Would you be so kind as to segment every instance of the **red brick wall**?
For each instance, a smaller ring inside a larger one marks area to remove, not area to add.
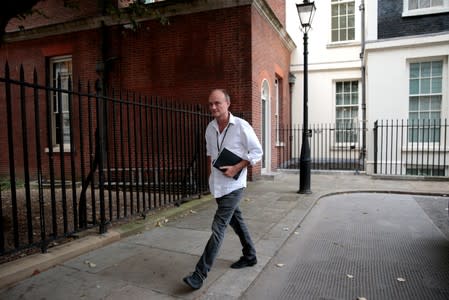
[[[279,154],[280,149],[276,147],[276,134],[275,127],[276,121],[274,117],[276,103],[274,95],[275,87],[274,83],[277,76],[280,79],[282,84],[281,91],[283,103],[282,104],[283,109],[281,118],[286,124],[290,124],[290,101],[288,79],[290,60],[290,52],[284,45],[279,36],[271,26],[267,24],[257,11],[253,8],[252,21],[252,47],[253,59],[252,78],[253,124],[259,137],[261,132],[261,93],[263,80],[267,79],[270,87],[271,133],[271,169],[273,170],[277,167]]]
[[[33,73],[35,68],[38,79],[38,85],[46,86],[46,70],[47,60],[52,57],[70,54],[72,55],[74,81],[75,89],[80,79],[85,87],[88,80],[93,83],[97,77],[95,69],[99,51],[97,46],[98,34],[97,29],[89,32],[72,33],[68,35],[55,36],[50,39],[38,39],[20,42],[3,44],[0,48],[0,76],[4,77],[4,67],[7,60],[10,67],[10,75],[12,79],[19,80],[20,65],[23,65],[25,82],[33,82]],[[15,162],[18,175],[22,175],[24,171],[22,167],[24,159],[23,154],[21,110],[19,99],[20,93],[18,89],[13,86],[12,93],[12,114]],[[35,145],[35,116],[33,92],[31,88],[26,88],[26,100],[27,132],[29,141],[30,167],[33,178],[36,174]],[[44,163],[44,173],[48,174],[48,153],[44,152],[46,147],[48,150],[47,139],[46,106],[46,94],[42,89],[39,94],[40,117],[39,124],[40,130],[42,158]],[[0,147],[5,150],[0,152],[0,177],[9,173],[9,160],[7,130],[6,124],[3,123],[0,133]],[[0,118],[6,120],[6,106],[5,97],[1,97],[0,112]],[[54,161],[55,168],[59,170],[60,158],[57,154]],[[76,166],[80,165],[79,151],[75,151]],[[80,137],[79,131],[74,131],[74,139],[78,141]],[[65,163],[67,167],[70,162],[66,154]],[[0,87],[1,96],[5,95],[4,90]],[[84,124],[87,124],[87,116],[83,117]],[[87,144],[87,135],[83,136],[86,144]],[[79,122],[75,121],[74,126],[78,127]],[[79,112],[75,106],[74,113]],[[86,153],[86,162],[88,158]]]
[[[251,123],[260,137],[261,125],[260,92],[263,79],[268,79],[273,92],[275,75],[283,79],[284,120],[288,121],[289,115],[288,71],[290,55],[276,33],[255,8],[247,5],[233,8],[169,17],[170,25],[163,25],[157,20],[144,23],[137,32],[118,26],[108,28],[104,31],[106,44],[105,57],[107,64],[109,87],[118,90],[134,91],[146,95],[158,95],[188,102],[206,104],[210,90],[214,88],[226,88],[231,96],[231,111],[242,114]],[[40,84],[44,84],[46,60],[50,57],[68,54],[72,54],[74,82],[78,82],[78,78],[85,83],[89,80],[93,83],[98,77],[96,70],[97,64],[101,59],[101,29],[87,31],[1,45],[0,50],[0,67],[8,60],[13,78],[17,77],[19,64],[24,64],[26,80],[32,80],[32,69],[36,67]],[[0,153],[0,172],[4,173],[8,160],[7,151]],[[280,1],[267,1],[275,4],[274,10],[278,13],[282,12]],[[41,118],[41,132],[46,135],[46,123]],[[0,140],[5,141],[6,130],[2,130]],[[277,159],[276,149],[273,145],[272,158]],[[4,105],[0,105],[0,113],[5,116]],[[256,174],[260,173],[260,165],[253,169]],[[33,122],[29,120],[28,127],[32,127]],[[273,135],[272,144],[276,141]],[[17,105],[15,113],[19,112]],[[2,149],[8,149],[2,144]],[[274,105],[270,110],[274,112]],[[76,135],[75,140],[80,138]]]
[[[122,28],[115,28],[109,33],[109,37],[116,46],[109,49],[111,57],[120,57],[111,63],[112,72],[121,76],[112,75],[111,82],[115,87],[129,89],[152,95],[171,96],[186,101],[206,104],[209,91],[214,88],[221,87],[228,89],[232,97],[235,110],[240,99],[251,95],[243,90],[250,88],[249,83],[251,76],[251,20],[249,7],[240,7],[224,10],[216,10],[207,12],[171,17],[169,26],[162,25],[157,21],[153,21],[142,24],[142,29],[137,32],[133,32]]]

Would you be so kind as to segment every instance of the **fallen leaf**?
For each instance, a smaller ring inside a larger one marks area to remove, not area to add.
[[[96,266],[96,264],[89,262],[88,265],[90,268],[95,268]]]
[[[288,227],[284,227],[283,229],[284,231],[288,231],[290,229]]]
[[[355,277],[354,276],[350,274],[346,274],[347,277],[351,279]]]
[[[407,280],[404,278],[400,277],[396,279],[398,280],[397,281],[401,282],[405,282]]]
[[[367,298],[363,297],[358,297],[357,300],[367,300]]]
[[[300,233],[297,231],[295,231],[294,234],[297,235]]]
[[[192,210],[190,210],[190,213],[194,214],[198,213],[196,211]]]
[[[281,268],[286,264],[280,263],[276,264],[277,267]]]
[[[252,200],[250,198],[246,198],[245,197],[244,201],[248,202]]]

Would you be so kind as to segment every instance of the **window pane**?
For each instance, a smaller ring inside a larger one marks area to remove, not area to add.
[[[410,78],[418,78],[419,76],[420,64],[418,63],[413,63],[411,64],[410,65]]]
[[[351,90],[351,86],[350,82],[344,82],[344,91],[345,93],[349,93]]]
[[[417,111],[419,107],[418,100],[418,98],[416,97],[411,97],[409,103],[409,111]]]
[[[70,144],[70,125],[69,114],[65,113],[64,115],[63,113],[63,142],[66,144]]]
[[[436,110],[440,111],[441,109],[441,97],[439,96],[435,96],[431,97],[431,110]]]
[[[422,124],[425,122],[422,120],[425,120],[429,118],[429,112],[427,111],[421,111],[418,113],[418,117],[420,124]]]
[[[410,64],[410,78],[418,78],[419,76],[419,64]]]
[[[347,40],[354,40],[355,38],[355,29],[348,29],[348,33]]]
[[[62,93],[62,99],[61,97],[62,103],[62,112],[66,113],[70,110],[69,109],[68,94],[64,93],[63,95]]]
[[[358,92],[358,81],[353,81],[352,83],[352,87],[350,88],[352,88],[352,92]]]
[[[417,79],[413,79],[415,80],[410,80],[410,85],[409,92],[411,95],[418,94],[419,94],[419,80]]]
[[[432,0],[432,5],[433,7],[438,6],[443,6],[443,0]]]
[[[420,8],[426,8],[430,7],[430,0],[419,0],[419,4]]]
[[[435,77],[441,77],[442,75],[442,61],[435,61],[437,62],[432,62],[432,76]]]
[[[342,41],[347,40],[347,36],[346,29],[342,29],[341,31],[340,29],[340,39],[338,40]]]
[[[339,13],[341,15],[346,15],[347,13],[347,8],[345,4],[339,5],[340,8]]]
[[[431,113],[430,114],[430,118],[431,120],[439,120],[440,118],[440,112],[433,112]],[[433,121],[432,122],[431,124],[433,124]]]
[[[348,16],[348,21],[347,19],[348,23],[348,27],[352,28],[355,27],[354,17],[352,16]]]
[[[340,19],[340,28],[347,28],[347,20],[346,16],[341,16]]]
[[[338,41],[338,30],[332,30],[332,40],[333,42]]]
[[[410,114],[409,112],[410,125],[416,125],[417,123],[418,117],[418,113],[412,112]]]
[[[337,82],[339,83],[336,83],[336,89],[337,93],[342,93],[343,89],[342,90],[343,84],[341,82]]]
[[[430,79],[422,79],[421,82],[421,88],[420,93],[423,94],[429,94],[430,92]]]
[[[337,29],[338,27],[338,17],[332,17],[332,29]]]
[[[430,108],[430,101],[429,97],[420,97],[420,101],[419,106],[420,111],[428,111]]]
[[[356,93],[352,93],[351,95],[352,99],[351,104],[358,104],[358,94]]]
[[[431,71],[430,73],[431,67],[431,63],[429,62],[425,62],[427,63],[421,63],[421,77],[430,77]]]
[[[337,94],[336,97],[336,103],[337,105],[341,105],[343,104],[342,101],[342,96],[341,94]]]
[[[347,10],[349,15],[354,14],[354,2],[350,3],[348,3],[348,8]]]
[[[332,5],[332,14],[333,18],[334,16],[338,16],[338,5]]]
[[[343,117],[343,108],[337,108],[336,112],[337,118],[338,119],[344,118]],[[337,123],[339,122],[338,120]]]
[[[350,101],[350,95],[348,94],[344,94],[344,104],[347,105],[351,104]]]
[[[418,7],[418,0],[409,0],[409,9],[417,9]]]
[[[441,93],[442,91],[442,78],[436,78],[432,79],[432,87],[431,92],[434,93]]]
[[[358,110],[357,108],[353,108],[352,112],[352,116],[351,116],[353,120],[356,119],[354,120],[358,119]]]

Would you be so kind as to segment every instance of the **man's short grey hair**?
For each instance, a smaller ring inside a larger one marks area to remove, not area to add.
[[[214,89],[213,91],[212,89],[212,93],[214,91],[219,91],[223,93],[227,102],[230,102],[230,96],[228,92],[226,91],[228,90],[222,89]]]

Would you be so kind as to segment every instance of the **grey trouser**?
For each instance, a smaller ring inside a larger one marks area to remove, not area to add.
[[[210,237],[202,255],[196,266],[196,270],[202,277],[206,278],[220,249],[224,236],[225,231],[228,224],[230,225],[238,236],[242,245],[243,256],[249,259],[254,259],[256,256],[256,251],[247,227],[243,219],[239,206],[243,193],[244,188],[242,188],[216,199],[217,204],[218,206],[212,224],[212,235]]]

